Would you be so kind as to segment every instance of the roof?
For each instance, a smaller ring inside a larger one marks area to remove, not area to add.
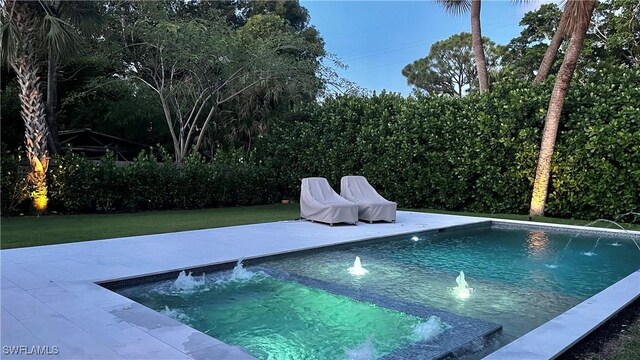
[[[150,146],[98,132],[92,130],[88,128],[78,129],[59,131],[58,134],[59,141],[63,149],[71,149],[71,151],[84,154],[90,159],[101,158],[110,152],[116,155],[116,160],[131,161],[144,149],[150,149]]]

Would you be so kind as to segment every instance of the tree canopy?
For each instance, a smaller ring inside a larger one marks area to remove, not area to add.
[[[519,24],[523,29],[519,36],[515,37],[506,46],[499,46],[499,51],[501,54],[501,61],[505,71],[514,76],[521,78],[533,79],[545,53],[546,49],[556,30],[560,20],[561,12],[556,4],[543,4],[538,10],[526,13]]]
[[[210,156],[220,146],[249,147],[252,140],[266,130],[271,112],[287,108],[300,101],[312,101],[327,89],[341,83],[341,78],[321,61],[327,56],[320,33],[309,24],[309,12],[296,1],[198,1],[166,0],[154,2],[109,1],[98,3],[101,22],[96,32],[74,57],[62,60],[57,70],[60,105],[58,110],[60,129],[86,127],[147,144],[159,143],[168,147],[180,147],[183,154],[190,151],[192,145],[208,145]],[[10,78],[2,85],[12,93],[17,84]],[[12,120],[14,114],[4,114],[3,124],[20,124]],[[14,108],[15,98],[3,103],[3,110]],[[3,142],[13,132],[3,126]],[[18,142],[5,141],[14,149]]]
[[[469,90],[474,91],[477,87],[477,71],[474,62],[474,54],[472,46],[472,37],[470,33],[463,32],[452,36],[447,39],[436,42],[432,45],[427,56],[403,67],[402,73],[407,79],[407,83],[432,95],[441,95],[462,96]],[[487,62],[490,69],[495,69],[497,58],[495,43],[484,36],[483,40]]]

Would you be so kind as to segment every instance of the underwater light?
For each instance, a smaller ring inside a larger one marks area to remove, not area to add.
[[[419,238],[417,236],[413,236],[411,239],[413,241],[417,241],[415,242],[419,241]]]
[[[461,289],[456,291],[456,295],[461,299],[466,299],[470,297],[471,293],[469,289]]]

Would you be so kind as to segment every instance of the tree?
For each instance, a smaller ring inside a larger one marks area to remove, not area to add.
[[[48,153],[47,146],[51,131],[47,122],[44,99],[40,87],[40,64],[46,54],[58,56],[77,46],[78,38],[76,30],[73,25],[84,13],[70,4],[49,0],[33,1],[8,0],[3,3],[1,12],[2,24],[0,29],[2,62],[7,64],[15,71],[20,87],[21,115],[25,128],[25,145],[27,156],[31,169],[27,177],[29,183],[32,188],[31,197],[34,208],[40,213],[46,209],[48,203],[46,177],[48,166]]]
[[[48,200],[47,196],[46,175],[48,168],[47,138],[49,129],[46,122],[44,100],[40,88],[39,68],[38,47],[44,40],[48,40],[51,46],[62,48],[70,39],[67,24],[46,13],[46,7],[45,2],[32,2],[12,0],[6,0],[2,7],[2,25],[0,29],[2,62],[7,64],[16,72],[20,88],[21,114],[25,127],[25,144],[27,156],[31,169],[28,175],[28,180],[32,190],[31,195],[33,206],[38,212],[42,212],[46,209]]]
[[[629,66],[634,66],[640,64],[640,2],[636,0],[609,0],[598,2],[597,4],[585,44],[585,49],[589,49],[588,66],[595,67],[602,63],[607,64],[621,64]]]
[[[462,33],[453,35],[447,39],[434,43],[431,47],[427,56],[403,67],[402,73],[407,79],[407,83],[423,90],[432,95],[443,95],[462,96],[470,87],[477,86],[476,76],[477,72],[475,66],[472,45],[472,37],[470,33]],[[495,66],[497,61],[495,43],[485,37],[483,42],[490,67]]]
[[[123,63],[127,64],[123,79],[136,79],[154,91],[161,106],[172,141],[176,161],[180,163],[193,149],[200,149],[211,125],[224,128],[223,120],[229,117],[230,112],[238,120],[258,107],[264,107],[279,101],[282,94],[288,99],[303,96],[311,100],[321,86],[316,76],[320,56],[324,54],[323,44],[314,37],[311,41],[276,15],[262,14],[251,16],[245,24],[238,28],[227,23],[224,18],[212,16],[205,18],[175,18],[163,3],[136,3],[117,10],[114,28],[120,23],[127,23],[118,36],[124,39]],[[235,101],[230,110],[224,107]],[[135,16],[136,21],[127,21]]]
[[[510,76],[521,78],[533,79],[536,75],[542,74],[539,69],[547,51],[547,58],[550,50],[553,46],[555,40],[564,38],[564,32],[560,32],[556,31],[562,12],[556,4],[543,4],[540,8],[534,11],[527,12],[522,19],[519,24],[523,29],[518,36],[510,40],[508,44],[500,47],[503,53],[501,59],[504,71],[508,72]],[[550,59],[552,65],[556,53]]]
[[[486,61],[483,49],[481,29],[480,18],[481,4],[481,0],[436,0],[443,5],[446,10],[453,13],[460,14],[470,11],[471,15],[471,26],[472,42],[475,62],[477,70],[477,75],[479,83],[479,92],[482,93],[489,90],[489,81]]]
[[[247,19],[247,23],[236,31],[241,43],[250,48],[264,48],[263,58],[271,63],[259,65],[264,69],[269,69],[266,75],[270,80],[260,85],[248,88],[222,107],[220,113],[222,121],[217,124],[218,135],[217,139],[219,147],[226,145],[243,148],[250,152],[255,138],[265,134],[269,126],[270,114],[288,111],[297,103],[314,101],[322,92],[330,78],[324,77],[320,60],[325,54],[322,42],[314,28],[299,30],[290,26],[287,20],[276,14],[255,13]]]
[[[558,23],[557,27],[541,62],[533,82],[535,83],[539,83],[545,80],[554,63],[557,54],[567,34],[566,29],[568,18],[569,16],[567,12],[563,12]],[[551,3],[546,5],[551,6]]]
[[[503,51],[502,60],[503,70],[512,76],[530,78],[536,83],[544,81],[550,73],[556,73],[559,68],[566,49],[566,31],[559,30],[566,24],[567,13],[562,12],[556,4],[544,4],[538,10],[526,13],[519,25],[524,27],[519,36],[514,38],[505,46],[499,49]],[[597,3],[589,29],[586,36],[576,75],[588,75],[600,67],[620,64],[630,66],[640,63],[640,6],[636,0],[610,0]]]
[[[302,32],[308,28],[309,16],[307,9],[301,6],[300,5],[298,0],[294,1],[288,0],[250,0],[248,6],[247,13],[247,17],[260,14],[272,14],[277,15],[285,21],[285,23],[293,28],[297,31]]]
[[[556,79],[549,103],[542,137],[530,208],[530,216],[543,216],[547,196],[551,167],[551,160],[554,150],[560,118],[565,98],[576,67],[596,3],[596,0],[571,0],[566,3],[564,11],[567,15],[566,28],[559,31],[565,30],[572,35],[564,58]]]

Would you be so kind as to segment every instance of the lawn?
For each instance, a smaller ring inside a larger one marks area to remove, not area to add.
[[[172,232],[277,221],[295,219],[299,218],[299,208],[295,205],[277,205],[221,208],[197,210],[160,211],[98,215],[50,215],[38,217],[32,216],[1,218],[0,245],[1,249],[45,245],[130,236]]]
[[[284,205],[269,205],[195,210],[161,211],[99,215],[50,215],[38,217],[29,216],[1,218],[0,244],[2,249],[55,244],[120,237],[181,231],[297,219],[299,215],[299,208],[296,204]],[[631,327],[618,337],[608,342],[608,346],[600,354],[591,354],[592,358],[637,359],[640,353],[640,313]],[[448,214],[520,220],[529,220],[525,215],[466,213],[419,209],[412,209],[412,211],[431,212]],[[541,217],[534,220],[540,222],[577,225],[585,225],[591,221]],[[640,225],[625,225],[625,229],[640,230]],[[599,223],[600,226],[611,227],[608,223]]]
[[[299,208],[297,204],[269,205],[192,210],[156,211],[149,212],[90,215],[50,215],[38,217],[30,216],[1,218],[0,248],[5,249],[21,247],[35,246],[130,236],[172,232],[277,221],[295,219],[299,218]],[[411,209],[412,211],[431,212],[447,214],[520,220],[529,220],[527,215],[468,213],[422,209]],[[585,225],[591,221],[539,217],[534,221],[560,224]],[[640,230],[640,225],[624,225],[627,229]],[[612,227],[609,223],[598,223],[599,226]]]

